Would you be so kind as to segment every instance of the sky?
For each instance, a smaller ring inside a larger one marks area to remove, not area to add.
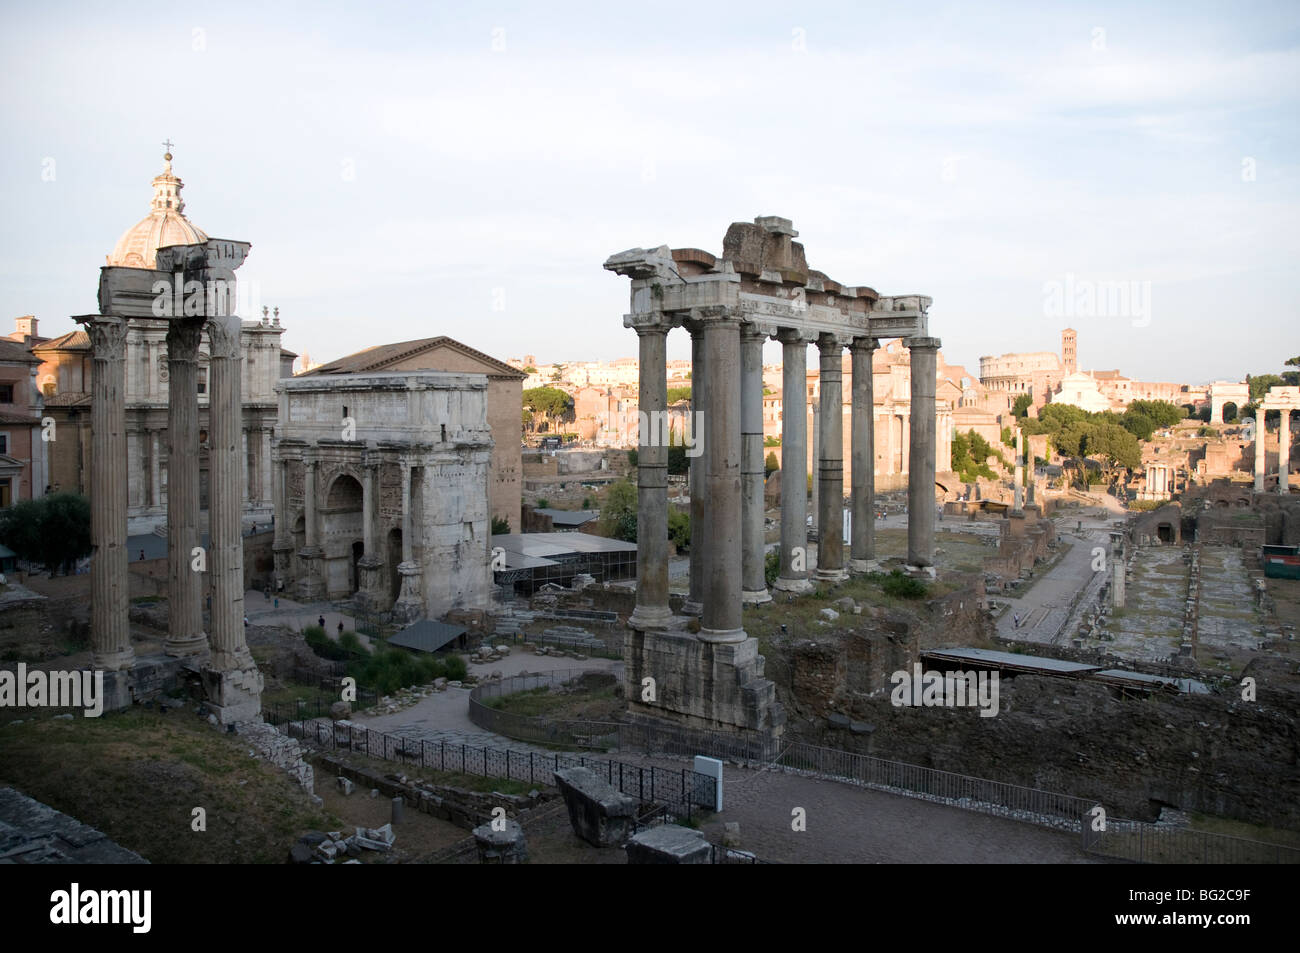
[[[1058,349],[1061,328],[1076,327],[1082,368],[1119,369],[1132,378],[1196,383],[1275,371],[1300,350],[1297,120],[1300,97],[1300,3],[787,3],[525,4],[487,3],[12,4],[0,8],[0,208],[0,325],[33,313],[48,337],[74,328],[69,316],[95,312],[98,271],[120,234],[145,215],[168,138],[190,219],[210,236],[252,242],[240,279],[254,308],[279,306],[285,347],[323,362],[372,345],[445,333],[501,359],[533,353],[541,363],[635,356],[635,333],[622,327],[629,282],[600,267],[612,253],[635,247],[698,247],[718,253],[728,224],[770,214],[792,219],[812,266],[844,284],[933,297],[929,323],[948,360],[977,373],[979,355]],[[669,335],[669,358],[689,357],[687,334]]]

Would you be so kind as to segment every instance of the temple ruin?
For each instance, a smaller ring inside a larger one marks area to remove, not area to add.
[[[666,338],[671,329],[683,326],[691,336],[693,401],[703,423],[703,467],[692,466],[690,593],[681,616],[669,608],[667,516],[667,426],[641,427],[638,438],[638,571],[636,601],[624,650],[626,695],[633,718],[664,718],[706,729],[780,734],[785,718],[754,638],[747,637],[742,624],[743,605],[769,601],[764,572],[762,346],[769,337],[783,342],[782,468],[802,475],[806,451],[806,348],[814,343],[820,352],[816,526],[833,529],[818,533],[815,574],[809,570],[806,479],[782,479],[780,572],[774,588],[790,593],[806,592],[815,580],[834,582],[874,566],[873,407],[871,361],[881,339],[903,338],[912,355],[908,493],[908,564],[931,568],[934,553],[936,355],[941,341],[928,335],[928,296],[883,297],[867,286],[845,286],[809,266],[790,220],[769,216],[729,226],[720,257],[696,248],[637,248],[612,255],[603,267],[631,280],[631,308],[623,323],[639,335],[639,410],[651,421],[666,421]],[[852,359],[850,547],[846,561],[842,536],[843,478],[842,352],[847,346]]]

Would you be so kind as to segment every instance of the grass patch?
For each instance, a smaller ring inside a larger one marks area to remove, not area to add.
[[[314,808],[305,794],[282,771],[248,754],[249,748],[240,738],[221,733],[191,713],[174,712],[164,716],[140,708],[91,718],[29,721],[0,731],[0,780],[90,825],[154,863],[283,863],[291,844],[308,829],[336,830],[340,821]],[[196,832],[191,829],[193,807],[205,808],[207,831]]]

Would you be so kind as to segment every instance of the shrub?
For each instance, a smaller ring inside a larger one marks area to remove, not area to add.
[[[491,522],[491,535],[498,535],[510,533],[510,524],[508,519],[492,517]]]
[[[884,577],[881,583],[882,589],[887,595],[905,599],[916,599],[923,598],[928,592],[927,586],[920,580],[906,575],[900,570],[895,569],[888,576]]]
[[[766,553],[764,566],[766,586],[772,587],[779,574],[780,566],[780,553],[776,550]]]
[[[447,674],[443,660],[431,655],[417,655],[398,649],[389,649],[372,655],[361,661],[355,662],[349,667],[349,673],[357,679],[358,683],[371,686],[379,693],[386,694],[408,686],[428,683]]]
[[[443,660],[443,666],[445,675],[448,679],[454,681],[463,681],[467,675],[467,665],[464,659],[458,655],[448,655]]]

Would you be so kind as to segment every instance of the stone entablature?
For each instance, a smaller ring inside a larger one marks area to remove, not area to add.
[[[483,606],[491,599],[488,482],[493,443],[488,427],[487,376],[444,372],[397,372],[304,377],[282,380],[278,386],[281,419],[276,438],[276,574],[279,583],[305,600],[355,598],[365,609],[391,611],[402,621],[440,616],[453,609]]]

